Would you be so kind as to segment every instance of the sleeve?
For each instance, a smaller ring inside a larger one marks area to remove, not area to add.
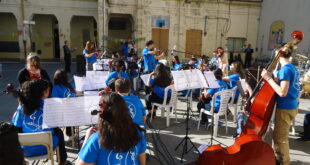
[[[90,163],[89,164],[96,162],[96,161],[98,158],[100,150],[99,140],[99,136],[97,132],[90,137],[86,143],[82,148],[78,154],[78,157],[86,163]]]
[[[84,49],[83,52],[84,57],[85,55],[86,54],[88,53],[87,50]]]
[[[12,120],[12,124],[17,127],[20,128],[22,128],[22,120],[23,118],[22,109],[20,106],[15,113]]]
[[[142,133],[140,133],[140,138],[141,136],[140,142],[139,140],[140,145],[139,149],[138,154],[141,154],[145,153],[146,149],[146,142],[145,135]]]
[[[146,49],[145,48],[142,52],[143,57],[144,56],[147,56],[148,54],[148,50]]]
[[[105,82],[108,87],[108,85],[109,81],[113,78],[112,77],[113,72],[111,73],[107,76],[107,78]]]
[[[214,89],[209,89],[208,88],[207,93],[213,96],[216,92],[216,90]]]
[[[19,71],[17,78],[19,82],[21,88],[22,84],[26,81],[25,75],[25,71],[24,73],[25,69],[23,69]]]
[[[154,83],[154,79],[153,77],[150,81],[150,83],[153,87]]]
[[[282,69],[284,70],[280,70],[278,74],[278,78],[280,82],[284,80],[289,81],[290,81],[291,73],[289,69],[285,68]]]
[[[146,116],[146,110],[143,104],[139,98],[138,99],[138,103],[139,101],[138,105],[139,103],[141,108],[142,114],[142,116]]]

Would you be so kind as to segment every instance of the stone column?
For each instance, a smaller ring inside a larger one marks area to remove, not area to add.
[[[71,38],[70,36],[71,32],[71,20],[72,16],[70,15],[58,15],[55,17],[57,17],[59,29],[59,35],[60,57],[60,61],[64,62],[64,53],[63,49],[64,41],[66,41],[66,40],[70,42]]]
[[[108,28],[107,19],[108,13],[106,0],[98,0],[98,19],[97,23],[98,39],[99,45],[102,46],[102,44],[105,48],[107,46],[107,42],[103,40],[102,40],[104,35],[108,35]]]

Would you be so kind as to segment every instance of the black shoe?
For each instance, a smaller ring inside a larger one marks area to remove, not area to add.
[[[236,132],[233,136],[233,138],[235,138],[239,137],[239,134],[237,133]]]
[[[303,137],[299,138],[297,140],[304,143],[310,143],[310,139]]]

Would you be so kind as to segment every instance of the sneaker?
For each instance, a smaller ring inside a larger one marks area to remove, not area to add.
[[[310,139],[303,137],[299,138],[297,140],[304,143],[310,143]]]

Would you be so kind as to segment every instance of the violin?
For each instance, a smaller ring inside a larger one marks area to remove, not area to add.
[[[275,104],[276,100],[276,94],[272,87],[265,80],[261,78],[257,84],[254,90],[252,95],[247,99],[248,105],[247,110],[250,114],[246,124],[243,128],[240,137],[235,139],[235,141],[233,145],[227,148],[223,148],[219,145],[212,146],[205,150],[199,158],[196,164],[207,164],[209,163],[213,165],[221,164],[230,165],[241,164],[258,165],[265,164],[263,165],[275,164],[275,155],[271,147],[260,139],[266,133]],[[286,44],[277,54],[267,69],[269,72],[274,69],[280,57],[281,56],[289,51],[293,51],[297,48],[296,46],[304,37],[302,32],[298,31],[294,31],[291,35],[294,40]],[[253,98],[253,104],[250,103]]]
[[[19,98],[20,94],[18,91],[16,91],[13,84],[8,84],[6,88],[7,89],[2,92],[5,94],[12,94],[14,98]]]

